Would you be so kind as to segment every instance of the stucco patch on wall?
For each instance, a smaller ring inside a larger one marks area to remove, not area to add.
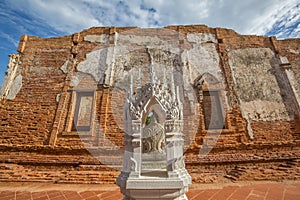
[[[252,100],[254,101],[247,102],[241,101],[241,107],[243,116],[246,117],[251,120],[258,121],[270,121],[282,119],[288,119],[286,111],[282,103],[268,101],[256,100]]]
[[[19,74],[14,80],[7,96],[6,99],[12,100],[15,99],[16,96],[22,87],[22,75]]]
[[[123,45],[125,46],[129,44],[132,46],[129,48],[135,48],[133,47],[137,45],[141,47],[145,47],[149,48],[160,49],[174,53],[178,53],[179,51],[179,42],[178,37],[174,31],[165,30],[161,30],[161,33],[158,33],[158,35],[163,34],[169,34],[171,38],[167,39],[163,39],[157,36],[150,33],[147,36],[147,33],[144,35],[119,34],[118,41],[117,45]]]
[[[219,66],[219,57],[218,53],[216,49],[216,40],[215,35],[206,33],[192,33],[187,35],[187,40],[191,43],[192,47],[191,49],[187,49],[182,53],[181,57],[183,64],[182,68],[183,74],[183,79],[188,81],[184,84],[193,84],[196,79],[206,73],[208,73],[212,75],[221,82],[223,82],[223,75]]]
[[[77,70],[80,72],[86,73],[92,75],[96,82],[99,82],[101,78],[102,79],[107,68],[107,62],[108,51],[112,48],[107,48],[103,49],[97,50],[91,52],[86,55],[86,60],[85,60],[81,62],[77,65]]]
[[[260,121],[285,120],[289,120],[289,117],[280,94],[280,89],[275,76],[271,65],[271,61],[275,56],[273,51],[268,48],[246,48],[232,51],[228,53],[229,61],[229,66],[230,66],[234,82],[235,91],[240,102],[243,117],[250,123],[251,120]]]
[[[18,93],[22,86],[22,77],[20,74],[19,68],[20,62],[20,54],[10,54],[9,57],[9,62],[7,68],[7,70],[4,77],[1,89],[0,90],[0,99],[3,98],[10,99],[14,99],[17,93]]]
[[[84,41],[86,41],[98,43],[106,43],[108,41],[109,35],[105,34],[100,34],[102,35],[87,35],[84,37]]]
[[[214,34],[204,33],[189,33],[191,34],[187,34],[187,40],[192,43],[199,43],[197,44],[204,43],[208,43],[206,42],[213,43],[217,43],[217,40]]]
[[[67,74],[69,72],[68,68],[69,60],[64,61],[66,62],[59,68],[61,69],[63,73]]]
[[[114,46],[96,50],[87,54],[86,60],[79,63],[76,69],[81,72],[91,74],[97,82],[103,80],[105,84],[112,86],[117,81],[121,79],[128,74],[125,68],[144,67],[150,67],[145,63],[138,63],[139,56],[133,52],[146,48],[149,49],[149,54],[153,55],[153,62],[168,66],[172,66],[175,57],[171,54],[179,54],[179,46],[178,33],[168,30],[159,30],[158,36],[151,34],[152,29],[149,29],[149,34],[147,31],[140,35],[136,35],[136,33],[131,31],[121,34],[115,33],[114,40]],[[169,34],[170,38],[166,39],[158,37],[161,35]],[[86,38],[91,40],[91,37]],[[168,51],[170,55],[166,53]]]
[[[286,73],[292,89],[294,93],[295,97],[299,107],[300,107],[300,85],[296,78],[295,79],[294,71],[293,73],[292,69],[289,69],[285,70]]]
[[[75,87],[79,84],[80,80],[77,76],[72,76],[70,84],[71,87]]]

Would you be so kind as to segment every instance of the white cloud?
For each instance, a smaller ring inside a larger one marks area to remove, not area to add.
[[[299,14],[300,12],[300,6],[299,8],[300,3],[299,0],[291,0],[289,1],[281,1],[276,3],[271,6],[263,13],[259,16],[253,19],[251,23],[251,27],[253,27],[248,30],[250,34],[264,34],[271,30],[277,22],[280,22],[276,25],[279,27],[285,26],[287,27],[299,22],[300,18]]]
[[[249,0],[245,1],[229,0],[225,1],[221,0],[184,0],[186,1],[178,0],[169,1],[161,0],[142,0],[120,1],[113,0],[109,1],[103,0],[63,0],[65,1],[57,0],[48,1],[36,0],[10,0],[9,2],[14,8],[31,16],[39,21],[48,24],[56,30],[67,33],[73,33],[92,26],[128,26],[151,27],[159,27],[177,24],[205,24],[212,27],[220,27],[231,28],[242,34],[267,34],[280,19],[285,26],[299,22],[299,9],[296,5],[300,5],[299,0],[288,0],[284,1],[280,0]]]
[[[202,20],[208,17],[209,17],[209,7],[212,1],[208,0],[196,1],[198,0],[184,0],[186,1],[179,0],[175,0],[170,3],[170,1],[165,1],[161,0],[159,1],[145,0],[145,6],[148,8],[153,8],[157,11],[159,18],[159,20],[160,24],[164,25],[181,24],[197,24],[201,23]]]
[[[46,23],[52,27],[59,31],[66,32],[75,32],[75,30],[86,28],[93,26],[97,26],[102,25],[95,17],[91,15],[91,8],[90,8],[81,2],[77,1],[68,1],[54,0],[50,1],[32,0],[25,0],[21,1],[15,0],[8,1],[15,9],[20,11],[26,14],[39,21]]]
[[[10,35],[3,32],[0,32],[0,37],[5,39],[9,42],[15,46],[13,47],[17,47],[18,46],[18,42]]]

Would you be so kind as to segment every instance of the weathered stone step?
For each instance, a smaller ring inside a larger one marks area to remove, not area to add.
[[[224,177],[229,179],[233,181],[235,181],[239,178],[228,174],[224,176]]]

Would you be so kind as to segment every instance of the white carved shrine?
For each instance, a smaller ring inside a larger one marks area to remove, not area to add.
[[[120,187],[121,191],[124,195],[124,200],[160,199],[179,200],[187,199],[185,194],[188,190],[188,187],[191,183],[191,178],[185,167],[183,151],[183,147],[184,143],[182,135],[183,127],[183,105],[180,99],[180,92],[179,87],[175,85],[172,73],[169,83],[167,83],[166,74],[164,69],[164,80],[160,81],[156,76],[150,64],[149,81],[142,87],[141,82],[140,71],[137,78],[138,82],[135,92],[133,92],[132,75],[130,79],[130,89],[127,95],[125,106],[125,123],[126,133],[124,138],[125,150],[123,158],[123,168],[121,173],[117,179],[117,183]]]

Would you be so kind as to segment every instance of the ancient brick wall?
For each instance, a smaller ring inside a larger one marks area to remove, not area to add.
[[[268,180],[299,179],[300,137],[299,103],[300,99],[300,39],[277,40],[273,37],[240,35],[231,30],[196,25],[192,26],[173,26],[163,29],[151,29],[103,27],[93,28],[68,36],[53,38],[40,38],[33,36],[22,36],[18,49],[19,54],[11,57],[8,73],[1,91],[0,112],[0,181],[37,181],[91,183],[113,183],[121,168],[124,133],[124,124],[123,107],[126,95],[124,88],[128,87],[128,74],[132,73],[136,77],[139,69],[141,69],[143,84],[147,81],[148,68],[152,61],[158,77],[163,78],[160,67],[166,67],[167,82],[174,66],[179,72],[175,80],[183,94],[184,112],[185,119],[184,123],[186,166],[193,178],[193,182],[222,182],[230,180]],[[224,114],[224,124],[220,127],[208,129],[208,125],[214,112]],[[80,115],[81,109],[91,110],[88,115]],[[213,111],[209,106],[220,107]],[[214,94],[213,99],[208,96]]]

